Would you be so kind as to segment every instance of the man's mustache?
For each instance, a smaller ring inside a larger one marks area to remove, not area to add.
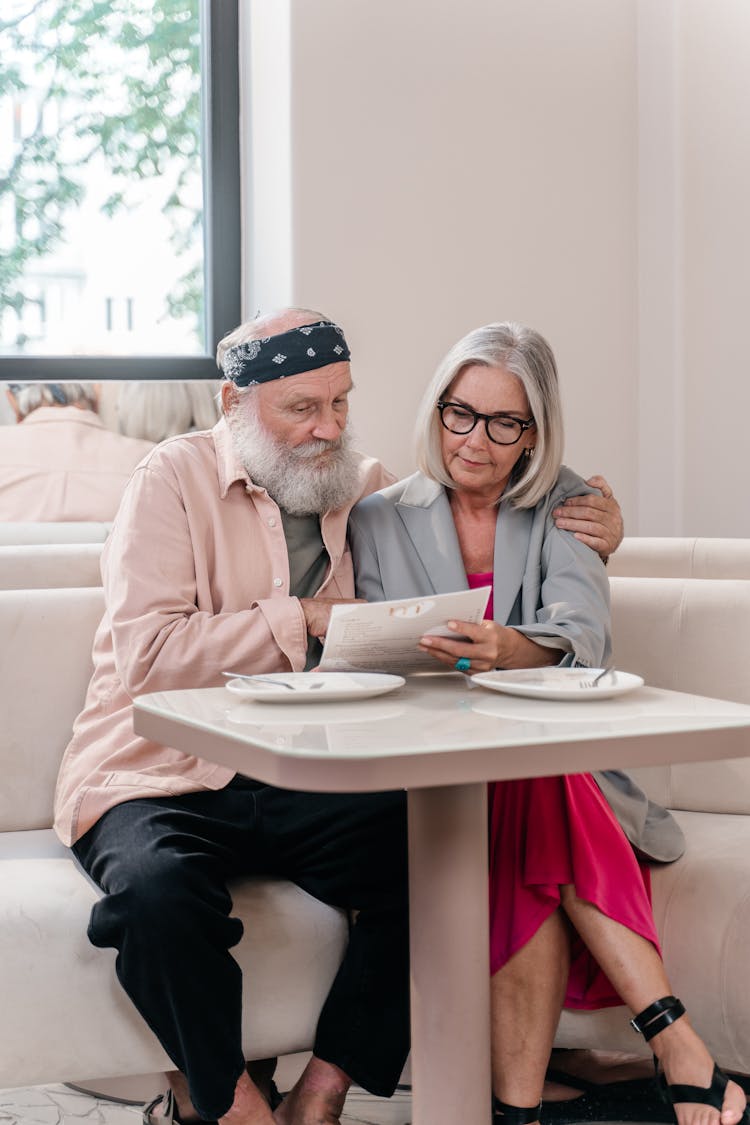
[[[319,439],[294,447],[290,452],[297,460],[314,460],[322,454],[326,452],[336,452],[342,450],[345,444],[343,438],[339,438],[332,441],[328,441]]]

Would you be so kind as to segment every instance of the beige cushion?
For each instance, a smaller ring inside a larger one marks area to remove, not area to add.
[[[632,770],[652,798],[674,811],[686,837],[686,853],[676,863],[652,867],[653,907],[670,981],[717,1061],[728,1070],[750,1074],[750,1009],[748,1005],[748,937],[750,926],[750,759]],[[614,659],[617,667],[641,674],[650,685],[750,703],[747,649],[750,626],[750,581],[727,578],[611,577]],[[594,1012],[563,1012],[556,1042],[560,1046],[600,1047],[604,1050],[649,1053],[649,1048],[627,1023],[630,1014],[623,1007]]]
[[[750,759],[632,770],[651,797],[675,811],[686,838],[686,853],[677,863],[652,867],[654,914],[672,987],[685,1003],[693,1021],[720,1066],[742,1073],[750,1073],[750,977],[747,970],[747,938],[750,922]],[[616,577],[611,579],[614,655],[617,667],[640,673],[650,685],[750,703],[746,637],[750,628],[750,582],[744,580]],[[595,1012],[563,1012],[556,1040],[557,1046],[586,1047],[649,1054],[647,1044],[629,1027],[627,1009],[619,1007]]]
[[[748,637],[750,633],[750,581],[710,579],[620,578],[611,578],[614,661],[618,668],[638,673],[652,686],[750,703],[750,665],[748,661]],[[654,800],[670,808],[733,813],[750,813],[750,758],[739,760],[632,770],[638,781]]]
[[[750,539],[700,538],[668,538],[626,537],[615,553],[610,557],[608,568],[612,576],[738,579],[750,579]]]
[[[54,789],[62,755],[71,735],[73,723],[82,707],[92,670],[91,651],[94,634],[104,609],[104,594],[101,586],[94,588],[19,590],[0,590],[0,680],[2,695],[2,726],[0,730],[0,831],[51,827]]]
[[[0,522],[0,544],[36,544],[74,542],[103,542],[109,533],[110,523],[88,522],[9,522]]]
[[[0,1022],[0,1088],[162,1071],[173,1066],[119,985],[115,972],[115,951],[95,949],[85,936],[90,910],[99,892],[52,832],[48,830],[0,834],[0,992],[4,1017]],[[343,954],[349,929],[344,914],[319,902],[291,883],[267,879],[246,879],[232,885],[235,912],[243,919],[246,933],[233,952],[244,974],[243,1041],[247,1058],[269,1057],[311,1047],[318,1015]]]
[[[99,892],[51,830],[53,794],[59,763],[84,698],[90,674],[92,640],[105,605],[102,586],[91,588],[0,590],[0,681],[3,695],[0,746],[0,992],[4,1017],[0,1022],[0,1087],[150,1073],[171,1068],[169,1060],[126,996],[116,978],[114,950],[97,950],[88,942],[86,931],[91,907]],[[341,959],[349,932],[346,917],[286,881],[244,879],[232,885],[235,910],[245,924],[245,937],[233,952],[244,972],[243,1037],[247,1058],[289,1053],[311,1047],[320,1009]]]
[[[10,590],[34,588],[88,587],[101,585],[100,561],[103,543],[61,543],[55,544],[0,545],[0,590]]]
[[[687,853],[676,863],[652,868],[654,911],[668,975],[676,994],[683,1000],[696,1027],[721,1067],[745,1074],[750,1074],[750,978],[747,955],[750,921],[750,817],[696,812],[677,812],[676,816],[686,835]],[[585,1047],[649,1054],[645,1041],[628,1025],[629,1013],[623,1006],[594,1012],[563,1012],[556,1040],[556,1046]]]

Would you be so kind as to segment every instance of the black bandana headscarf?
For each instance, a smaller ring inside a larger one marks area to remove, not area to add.
[[[306,325],[275,335],[229,347],[222,358],[222,366],[225,376],[239,387],[246,387],[305,372],[350,359],[350,352],[341,328],[329,321],[322,321]]]

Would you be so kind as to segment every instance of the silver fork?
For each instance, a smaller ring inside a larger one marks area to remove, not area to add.
[[[296,686],[285,681],[273,679],[272,677],[260,674],[245,674],[234,672],[223,672],[222,675],[229,678],[237,678],[250,681],[259,681],[268,683],[274,686],[285,688],[292,691],[298,691]],[[309,684],[305,690],[310,691],[321,688],[325,685],[325,681],[319,679],[319,681]]]
[[[284,681],[276,680],[264,675],[244,674],[236,672],[222,672],[222,675],[229,678],[236,678],[251,681],[257,681],[266,682],[279,687],[285,688],[292,691],[296,690],[293,684]]]
[[[614,667],[610,666],[603,670],[594,677],[590,677],[586,679],[582,679],[578,684],[579,688],[586,689],[597,686],[602,679],[609,674],[615,671]]]

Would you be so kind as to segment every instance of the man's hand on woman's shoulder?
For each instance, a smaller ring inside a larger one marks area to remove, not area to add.
[[[591,494],[567,498],[561,506],[552,511],[556,526],[563,530],[569,530],[581,541],[597,552],[604,561],[616,550],[623,538],[624,528],[621,510],[606,479],[600,476],[593,476],[585,483],[600,490],[602,496]]]

